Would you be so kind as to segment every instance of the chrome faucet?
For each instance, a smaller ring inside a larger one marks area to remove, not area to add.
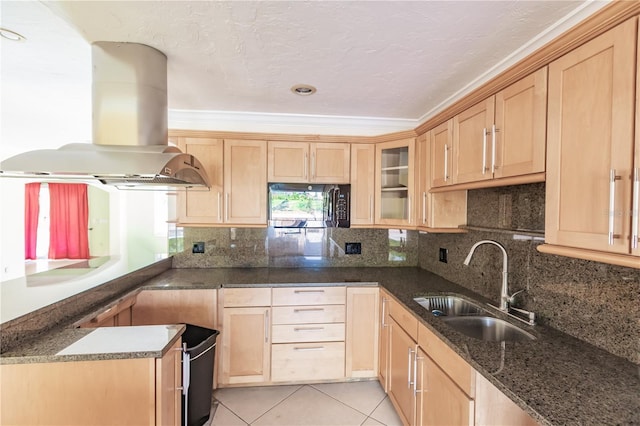
[[[499,243],[495,241],[489,240],[481,240],[472,246],[469,253],[463,263],[466,266],[468,266],[475,251],[477,247],[483,244],[491,244],[496,246],[502,251],[503,255],[503,264],[502,281],[500,303],[499,309],[504,312],[509,312],[509,306],[508,283],[507,279],[508,275],[508,256],[506,251],[504,247]]]

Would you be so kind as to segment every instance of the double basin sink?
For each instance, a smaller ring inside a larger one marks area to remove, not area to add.
[[[534,340],[535,336],[508,322],[488,315],[487,311],[470,301],[454,295],[444,295],[442,296],[430,296],[414,298],[414,300],[434,315],[440,317],[445,324],[470,337],[486,341],[519,341]]]

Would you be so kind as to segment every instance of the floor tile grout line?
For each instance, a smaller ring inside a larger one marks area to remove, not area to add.
[[[248,426],[250,426],[254,424],[261,418],[265,416],[266,414],[270,412],[278,406],[298,392],[302,390],[305,387],[310,385],[299,385],[298,389],[297,389],[277,403],[270,408],[261,415],[255,419],[251,423],[247,423]]]
[[[372,411],[370,415],[367,417],[370,417],[379,423],[384,424],[382,421],[374,417],[373,418],[373,413],[383,404],[386,399],[388,399],[388,395],[386,393],[385,396]],[[394,406],[394,410],[395,412],[395,408]]]
[[[266,411],[251,422],[247,421],[237,413],[230,408],[225,405],[225,407],[241,420],[247,425],[251,425],[252,423],[256,421],[274,408],[279,405],[306,385],[282,385],[285,386],[293,386],[291,387],[297,386],[297,389],[294,390],[289,394],[277,402]],[[258,387],[271,388],[271,386],[251,386],[255,388]],[[243,389],[241,388],[226,388],[228,389]],[[216,399],[221,405],[222,403],[220,400]],[[221,388],[223,391],[225,388]]]
[[[220,405],[224,407],[236,417],[242,421],[245,425],[249,426],[250,424],[247,422],[234,411],[229,407],[225,405],[225,404],[218,400],[216,400],[219,406],[220,406]],[[214,419],[212,419],[211,422],[212,425]],[[217,409],[219,409],[219,407],[216,409],[216,413],[217,413]],[[214,417],[215,419],[215,414],[214,413]]]
[[[347,404],[346,402],[342,401],[317,388],[313,385],[307,385],[312,387],[316,390],[333,399],[354,410],[366,416],[366,417],[370,417],[371,415],[379,405],[383,402],[386,397],[386,393],[383,397],[374,408],[371,412],[372,413],[365,413],[352,406]]]

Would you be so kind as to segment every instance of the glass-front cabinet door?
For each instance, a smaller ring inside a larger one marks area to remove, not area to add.
[[[413,199],[414,177],[414,154],[415,138],[400,140],[376,144],[376,201],[375,205],[376,217],[376,224],[388,225],[407,226],[412,224],[415,216]]]

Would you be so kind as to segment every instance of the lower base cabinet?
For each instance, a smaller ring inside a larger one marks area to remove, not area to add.
[[[272,369],[271,378],[273,382],[304,381],[339,380],[344,378],[345,370],[345,347],[344,342],[319,342],[315,343],[275,344],[272,347]]]
[[[404,425],[410,425],[414,424],[416,404],[414,389],[414,361],[417,345],[415,341],[392,319],[390,321],[390,342],[391,346],[390,357],[390,388],[388,394]]]
[[[135,426],[142,425],[181,425],[181,361],[180,340],[161,358],[148,358],[0,365],[0,379],[1,397],[0,425],[64,425],[68,426],[103,425]],[[38,398],[29,397],[37,390]]]

